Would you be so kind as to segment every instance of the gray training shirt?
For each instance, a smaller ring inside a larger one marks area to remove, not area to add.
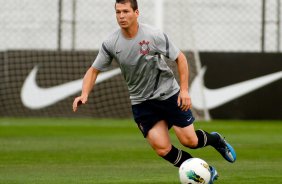
[[[144,24],[139,24],[138,34],[133,39],[128,39],[124,37],[120,29],[119,29],[109,36],[103,43],[95,60],[91,66],[97,69],[97,70],[104,71],[108,69],[113,59],[117,61],[120,67],[123,76],[128,86],[128,88],[132,105],[138,104],[149,99],[154,99],[163,100],[168,98],[175,94],[179,91],[179,86],[174,76],[172,71],[161,57],[162,54],[171,60],[175,61],[181,51],[168,39],[167,35],[156,29]]]

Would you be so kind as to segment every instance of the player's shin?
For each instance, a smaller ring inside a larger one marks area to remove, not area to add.
[[[195,131],[198,138],[198,145],[192,149],[194,149],[201,148],[209,145],[214,146],[218,143],[219,139],[218,136],[216,136],[207,132],[203,130],[200,129]]]
[[[172,146],[171,150],[166,154],[168,155],[163,156],[163,158],[171,163],[176,167],[180,167],[181,164],[186,160],[190,158],[192,158],[192,156],[188,153],[182,150],[175,148],[172,144]]]

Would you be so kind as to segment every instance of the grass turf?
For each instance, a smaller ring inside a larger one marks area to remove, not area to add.
[[[144,139],[132,120],[94,119],[41,119],[27,118],[23,119],[17,118],[0,118],[0,184],[93,184],[178,184],[178,170],[162,159],[157,156]],[[199,157],[216,167],[220,175],[219,180],[214,183],[221,184],[249,184],[282,183],[282,121],[214,121],[210,123],[196,122],[194,127],[212,131],[217,131],[223,134],[236,150],[238,159],[233,165],[227,162],[211,147],[195,150],[191,150],[181,147],[174,135],[171,131],[173,144],[186,150],[195,157]]]

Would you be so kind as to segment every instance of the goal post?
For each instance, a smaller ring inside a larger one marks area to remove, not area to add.
[[[156,11],[155,15],[156,13],[155,18],[155,26],[161,30],[163,30],[163,25],[164,21],[163,23],[164,12],[163,14],[164,8],[164,0],[155,0],[155,13]]]
[[[184,36],[190,36],[191,40],[190,38],[191,52],[193,53],[196,70],[197,74],[199,74],[202,67],[199,50],[198,50],[195,37],[195,29],[193,23],[193,22],[191,19],[191,6],[188,5],[187,7],[188,15],[186,18],[186,24],[188,24],[189,25],[184,27],[187,29],[187,35]],[[202,78],[200,85],[200,90],[198,93],[201,97],[203,105],[203,109],[204,119],[206,121],[210,121],[211,119],[211,117],[208,109],[206,103],[206,97],[204,91],[204,79]],[[190,1],[186,2],[189,3],[189,2]]]

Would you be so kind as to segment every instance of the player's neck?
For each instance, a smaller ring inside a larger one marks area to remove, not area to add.
[[[122,33],[125,38],[130,39],[134,38],[137,34],[138,32],[139,26],[138,22],[135,24],[134,24],[128,28],[123,28],[121,29]]]

